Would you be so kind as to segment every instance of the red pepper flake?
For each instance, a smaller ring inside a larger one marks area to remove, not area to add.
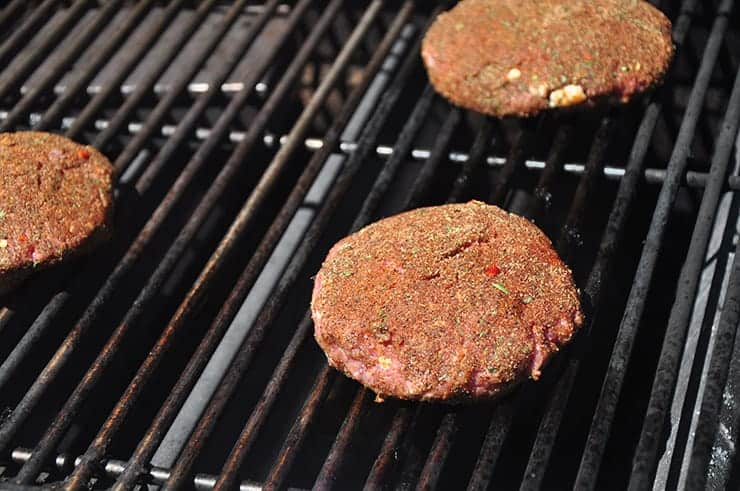
[[[87,159],[91,156],[90,155],[89,151],[82,149],[83,150],[79,150],[77,154],[79,158],[83,159]]]
[[[497,276],[501,271],[499,267],[498,266],[494,264],[485,269],[485,273],[490,276],[493,277]]]
[[[20,242],[22,242],[23,243],[28,241],[29,240],[27,235],[26,234],[22,234],[19,238]]]

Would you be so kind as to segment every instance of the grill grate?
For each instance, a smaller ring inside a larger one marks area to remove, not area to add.
[[[106,151],[118,170],[116,237],[91,257],[40,274],[0,303],[0,487],[132,488],[151,483],[168,489],[383,488],[507,488],[736,487],[737,386],[740,271],[733,245],[738,217],[738,124],[740,120],[740,28],[733,1],[660,3],[673,20],[678,55],[665,86],[640,103],[601,112],[541,116],[532,121],[493,121],[452,108],[433,93],[417,56],[425,27],[441,9],[412,2],[316,0],[250,2],[126,1],[14,2],[0,9],[0,61],[0,130],[55,130]],[[310,278],[334,240],[376,219],[411,207],[481,198],[531,218],[546,231],[575,272],[587,314],[587,326],[571,347],[554,360],[540,382],[526,384],[499,403],[457,408],[393,401],[375,405],[372,393],[333,371],[311,339]]]

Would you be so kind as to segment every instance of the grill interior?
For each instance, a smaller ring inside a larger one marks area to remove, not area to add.
[[[453,108],[430,90],[418,53],[421,34],[440,7],[409,1],[194,2],[13,0],[0,9],[0,130],[33,129],[59,132],[103,150],[119,170],[114,238],[90,256],[39,274],[0,302],[0,487],[133,488],[153,483],[171,489],[352,488],[525,488],[740,487],[735,449],[740,345],[734,344],[740,306],[740,269],[734,261],[738,218],[738,121],[740,117],[740,22],[733,2],[657,2],[673,22],[677,57],[663,88],[626,107],[543,116],[527,121],[493,121]],[[588,319],[576,341],[553,361],[539,382],[527,383],[497,403],[453,407],[392,401],[373,403],[374,395],[329,369],[313,338],[308,308],[313,276],[331,245],[352,230],[402,209],[475,198],[500,205],[536,221],[574,271]]]

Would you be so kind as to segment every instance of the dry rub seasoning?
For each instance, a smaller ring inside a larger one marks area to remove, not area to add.
[[[644,0],[463,0],[448,12],[440,15],[428,31],[423,42],[422,55],[431,81],[437,91],[457,105],[496,117],[533,115],[543,110],[599,102],[626,102],[636,95],[661,82],[670,64],[674,50],[671,37],[671,23],[661,12]]]
[[[316,278],[312,301],[315,336],[332,365],[383,396],[451,402],[496,397],[520,380],[530,377],[536,379],[548,358],[562,346],[582,323],[579,297],[569,269],[559,258],[547,237],[528,220],[483,203],[475,202],[417,209],[381,220],[338,242],[331,250]]]
[[[10,289],[34,270],[60,261],[93,245],[105,236],[112,208],[112,167],[109,161],[94,148],[80,145],[64,137],[41,132],[0,133],[0,294]]]

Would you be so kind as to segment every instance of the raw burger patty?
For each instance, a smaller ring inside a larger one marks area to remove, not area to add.
[[[569,340],[582,321],[578,294],[569,269],[559,258],[547,237],[528,220],[483,203],[475,202],[417,209],[381,220],[338,242],[331,250],[315,280],[312,303],[316,339],[325,352],[330,364],[376,392],[379,396],[451,402],[497,397],[523,378],[537,379],[548,358]]]
[[[436,90],[456,105],[494,116],[528,116],[549,108],[579,105],[603,101],[626,101],[660,82],[668,69],[674,51],[671,36],[671,23],[659,10],[642,0],[464,0],[438,17],[423,39],[422,55],[431,81]]]
[[[0,133],[0,293],[9,290],[34,270],[60,261],[95,244],[105,234],[112,208],[112,166],[104,156],[92,147],[80,145],[66,138],[52,134],[37,132]]]

